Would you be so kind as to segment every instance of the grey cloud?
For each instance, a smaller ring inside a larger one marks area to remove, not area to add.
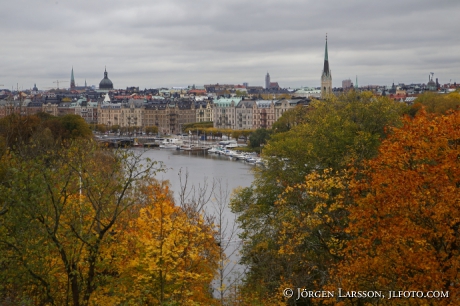
[[[341,80],[358,75],[361,83],[390,83],[394,79],[403,82],[426,82],[429,71],[434,71],[441,81],[455,80],[458,74],[460,41],[456,32],[460,2],[452,0],[438,1],[415,0],[397,1],[332,0],[328,1],[241,1],[182,0],[160,1],[133,0],[73,1],[69,0],[53,1],[22,0],[3,3],[0,15],[0,26],[4,31],[1,46],[0,83],[8,87],[17,83],[30,87],[36,82],[39,87],[50,87],[56,79],[68,80],[73,64],[77,83],[83,84],[85,77],[90,84],[97,84],[102,78],[105,64],[115,87],[137,86],[148,87],[199,84],[215,82],[241,83],[246,81],[253,85],[262,85],[265,73],[269,71],[274,81],[278,81],[281,86],[318,86],[322,65],[325,34],[329,36],[329,57],[333,74],[333,86],[341,86]]]

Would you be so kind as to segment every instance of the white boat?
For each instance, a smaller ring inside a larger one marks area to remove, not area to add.
[[[208,151],[210,147],[201,145],[188,144],[184,144],[179,147],[180,150],[187,151]]]
[[[246,155],[242,153],[236,152],[237,153],[232,156],[235,160],[246,160]]]
[[[226,148],[237,148],[238,146],[237,142],[235,141],[230,141],[229,144],[226,145]]]
[[[215,150],[214,153],[218,155],[226,155],[227,151],[228,151],[225,147],[221,147],[221,148]]]
[[[187,144],[183,144],[177,147],[178,150],[191,151],[193,147],[193,145]]]
[[[238,147],[238,143],[234,140],[228,140],[226,141],[221,141],[220,140],[219,145],[224,146],[226,147],[224,148],[236,148]]]
[[[160,148],[169,149],[176,149],[185,143],[183,141],[182,139],[172,138],[167,138],[163,140],[160,145]]]
[[[250,152],[252,153],[246,153],[245,156],[245,160],[248,161],[248,159],[253,159],[257,158],[258,154],[254,152]]]
[[[221,154],[223,150],[224,152],[224,147],[220,146],[212,146],[208,151],[208,153],[213,154]]]
[[[224,153],[226,155],[232,157],[237,154],[235,151],[229,150],[225,150]]]

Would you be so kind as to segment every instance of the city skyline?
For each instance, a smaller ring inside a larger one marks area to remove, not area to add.
[[[325,36],[327,32],[330,66],[333,76],[332,87],[341,87],[342,80],[359,78],[359,85],[388,85],[392,83],[427,83],[431,71],[442,84],[460,81],[458,73],[460,41],[455,32],[456,17],[460,4],[456,1],[381,1],[369,4],[365,1],[342,2],[336,1],[315,2],[311,1],[260,2],[250,1],[201,1],[187,2],[182,0],[150,2],[141,0],[128,2],[122,1],[50,1],[40,2],[25,0],[3,4],[0,22],[5,31],[1,48],[0,83],[2,88],[32,88],[35,83],[40,90],[55,86],[59,79],[61,88],[69,88],[72,66],[77,86],[98,85],[103,78],[105,66],[116,89],[134,86],[144,88],[196,85],[219,83],[240,84],[247,82],[251,86],[263,86],[266,72],[283,88],[304,86],[319,87],[323,65]]]

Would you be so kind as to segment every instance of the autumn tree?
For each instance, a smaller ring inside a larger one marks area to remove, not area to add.
[[[108,298],[118,298],[113,303],[122,301],[141,305],[212,305],[212,297],[210,285],[215,275],[217,266],[218,248],[214,238],[215,233],[213,227],[199,214],[190,215],[190,211],[184,211],[182,207],[175,205],[167,185],[158,183],[149,186],[144,190],[145,198],[137,218],[129,223],[129,226],[120,233],[122,246],[114,263],[121,268],[118,286],[124,288],[110,295],[110,290],[104,294]]]
[[[237,90],[235,92],[236,97],[242,97],[247,95],[247,91]]]
[[[211,128],[213,127],[213,123],[211,122],[196,122],[192,123],[184,123],[182,126],[183,131],[193,130],[205,128]]]
[[[116,124],[117,125],[113,125],[110,127],[110,131],[114,133],[119,131],[120,127],[120,125]]]
[[[248,266],[248,271],[245,281],[247,291],[257,292],[260,298],[279,289],[280,284],[286,283],[299,284],[313,288],[321,288],[329,278],[328,264],[335,260],[336,254],[331,254],[330,245],[338,244],[333,239],[341,239],[330,225],[343,223],[343,210],[335,210],[329,215],[329,206],[334,204],[347,182],[324,173],[326,169],[331,173],[337,173],[340,178],[344,170],[353,165],[358,167],[362,161],[376,156],[387,126],[396,126],[401,124],[401,115],[407,111],[405,105],[391,101],[386,98],[376,98],[370,93],[351,93],[326,101],[312,101],[303,118],[299,118],[299,123],[285,132],[273,134],[264,149],[263,154],[266,166],[256,169],[254,184],[250,187],[239,190],[231,200],[232,210],[239,215],[238,220],[242,232],[240,236],[244,241],[242,262]],[[316,224],[301,223],[302,217],[319,214],[314,210],[324,204],[322,223]],[[291,253],[284,250],[292,241],[281,239],[286,228],[290,228],[293,232],[285,237],[300,238]],[[289,267],[298,264],[297,259],[305,260],[299,265],[312,273],[307,276]],[[307,198],[310,185],[316,187],[323,197]],[[314,172],[316,176],[309,177]],[[285,227],[291,224],[295,227]],[[303,254],[308,255],[308,261]]]
[[[231,137],[238,140],[240,137],[244,137],[245,139],[249,138],[247,137],[256,131],[253,130],[246,129],[242,130],[233,130],[231,134]]]
[[[103,124],[96,124],[94,127],[95,131],[102,133],[105,133],[107,130],[107,126]]]
[[[457,110],[460,106],[460,92],[455,92],[447,94],[441,94],[430,92],[426,92],[417,97],[414,104],[411,108],[411,113],[415,114],[419,110],[424,107],[425,111],[431,113],[444,114],[450,110]]]
[[[305,119],[307,118],[306,114],[308,111],[308,106],[299,105],[294,108],[290,109],[283,113],[281,117],[273,124],[272,129],[275,133],[280,133],[289,131],[292,128],[297,125],[305,123]]]
[[[58,118],[62,126],[64,133],[60,135],[63,139],[74,138],[87,138],[91,136],[92,132],[89,127],[89,126],[81,116],[69,114]]]
[[[113,259],[105,254],[117,233],[113,230],[119,221],[137,202],[137,196],[141,187],[158,169],[155,162],[144,161],[139,157],[124,151],[114,152],[100,149],[93,142],[85,140],[76,140],[57,150],[51,150],[33,157],[28,155],[24,158],[13,150],[3,155],[0,163],[3,174],[0,184],[0,208],[3,212],[0,216],[0,255],[2,268],[0,272],[1,294],[2,298],[12,298],[17,304],[21,301],[43,305],[89,305],[95,292],[108,285],[117,274],[116,268],[111,264]],[[33,141],[30,146],[37,145]]]
[[[152,134],[157,134],[158,132],[158,127],[156,126],[147,126],[149,127],[145,127],[145,132],[150,135],[150,134],[154,135]]]
[[[61,145],[63,141],[71,139],[84,138],[88,139],[92,137],[91,129],[84,119],[76,115],[68,115],[61,117],[55,117],[45,113],[39,113],[35,115],[21,116],[14,114],[8,116],[0,119],[0,136],[5,142],[8,148],[13,149],[17,152],[28,146],[31,139],[35,139],[36,143],[44,134],[51,132],[53,138],[53,142]]]
[[[35,133],[38,128],[40,124],[40,118],[36,116],[20,116],[16,114],[13,114],[0,119],[0,136],[2,136],[7,147],[12,148],[10,147],[16,146],[23,143],[27,143],[33,133]]]
[[[270,93],[266,94],[259,94],[259,99],[267,100],[280,99],[289,99],[293,96],[289,95],[291,94],[285,93],[280,94],[276,93]]]
[[[316,171],[306,175],[304,182],[292,186],[288,186],[275,203],[280,230],[276,232],[276,242],[279,246],[276,256],[278,262],[283,263],[280,272],[280,287],[289,288],[300,288],[307,287],[311,290],[323,290],[329,279],[328,269],[341,259],[340,252],[349,236],[343,231],[347,223],[347,213],[346,208],[349,203],[347,197],[348,177],[346,173],[334,172],[327,170],[321,171]],[[304,298],[295,301],[296,297],[288,301],[290,305],[306,305],[321,301],[320,299]],[[282,289],[271,294],[280,301]]]
[[[459,192],[460,180],[460,111],[453,111],[443,116],[429,115],[422,109],[414,119],[406,118],[403,127],[391,129],[389,136],[381,145],[378,157],[365,163],[365,169],[358,173],[352,184],[355,205],[349,207],[350,221],[347,231],[353,238],[343,252],[344,259],[333,272],[332,287],[340,287],[346,290],[408,290],[423,291],[436,290],[449,291],[449,298],[432,300],[408,299],[400,302],[406,305],[419,305],[423,302],[439,305],[457,305],[460,301],[458,293],[459,272],[460,202]],[[395,300],[378,300],[379,305],[384,304],[395,305]],[[344,300],[344,304],[355,305],[356,299]]]

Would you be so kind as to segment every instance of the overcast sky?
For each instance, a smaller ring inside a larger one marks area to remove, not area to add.
[[[325,35],[328,35],[329,57],[334,87],[340,87],[342,80],[350,78],[354,82],[357,74],[359,85],[402,83],[427,83],[430,71],[441,83],[460,82],[460,0],[315,0],[254,1],[250,0],[20,0],[11,1],[2,0],[0,14],[1,42],[0,87],[31,88],[35,82],[40,89],[57,86],[54,81],[61,81],[60,87],[69,87],[72,65],[77,85],[98,85],[103,76],[105,65],[115,88],[134,86],[149,88],[212,84],[241,84],[246,81],[251,86],[263,86],[266,73],[270,73],[272,82],[278,82],[281,87],[319,86],[324,56]]]

